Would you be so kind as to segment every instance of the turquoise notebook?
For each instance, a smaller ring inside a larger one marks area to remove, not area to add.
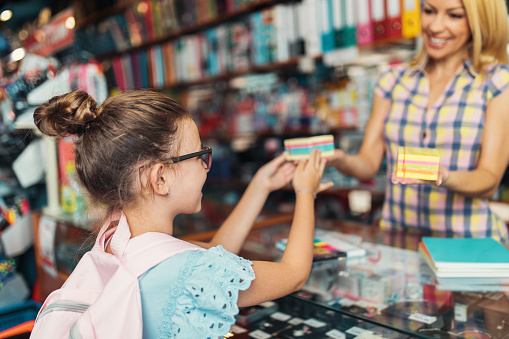
[[[472,269],[509,269],[509,250],[497,241],[491,238],[445,238],[423,237],[422,240],[437,270],[444,269],[453,269],[464,270],[465,268]]]

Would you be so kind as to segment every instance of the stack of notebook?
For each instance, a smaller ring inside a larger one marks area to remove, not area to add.
[[[419,247],[420,252],[436,277],[437,289],[456,291],[509,291],[509,250],[502,244],[491,238],[445,238],[423,237]]]

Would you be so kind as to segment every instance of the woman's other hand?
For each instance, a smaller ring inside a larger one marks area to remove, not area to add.
[[[324,159],[326,159],[326,165],[327,167],[331,167],[340,168],[341,166],[344,162],[346,158],[346,154],[343,150],[337,149],[335,149],[334,153],[335,154],[331,156]]]
[[[423,180],[407,178],[398,177],[396,176],[396,172],[392,172],[391,178],[391,182],[394,184],[407,184],[411,185],[414,184],[418,184],[431,185],[440,186],[449,179],[449,171],[445,168],[441,166],[439,166],[438,175],[438,177],[436,181],[427,180]]]

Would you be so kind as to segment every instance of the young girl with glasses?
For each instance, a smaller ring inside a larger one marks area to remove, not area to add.
[[[296,163],[286,162],[284,153],[259,169],[256,173],[239,202],[209,243],[197,243],[192,249],[172,256],[146,272],[139,280],[143,319],[143,338],[218,338],[227,334],[240,307],[253,305],[281,297],[299,289],[306,281],[311,269],[314,225],[314,199],[317,193],[330,187],[333,183],[321,184],[320,180],[326,164],[319,151],[313,150],[309,160]],[[212,149],[202,145],[197,127],[190,114],[174,100],[156,92],[144,91],[125,92],[109,99],[97,107],[94,99],[85,92],[77,91],[55,97],[35,111],[34,118],[37,127],[48,136],[76,135],[75,156],[76,173],[90,197],[107,208],[108,215],[120,212],[127,222],[132,239],[148,232],[156,232],[169,238],[173,233],[173,220],[177,215],[195,213],[201,210],[202,189],[211,165]],[[292,181],[296,194],[295,214],[285,251],[280,262],[250,261],[237,256],[252,226],[260,212],[270,192],[281,188]],[[105,252],[112,253],[111,243],[105,239]],[[116,313],[114,304],[111,311]]]

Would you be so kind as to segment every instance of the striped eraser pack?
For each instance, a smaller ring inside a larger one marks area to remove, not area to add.
[[[320,136],[316,136],[304,138],[298,138],[288,139],[284,140],[285,151],[287,154],[287,160],[294,160],[307,159],[314,148],[316,148],[322,151],[322,157],[328,157],[334,155],[334,135],[322,135]]]

